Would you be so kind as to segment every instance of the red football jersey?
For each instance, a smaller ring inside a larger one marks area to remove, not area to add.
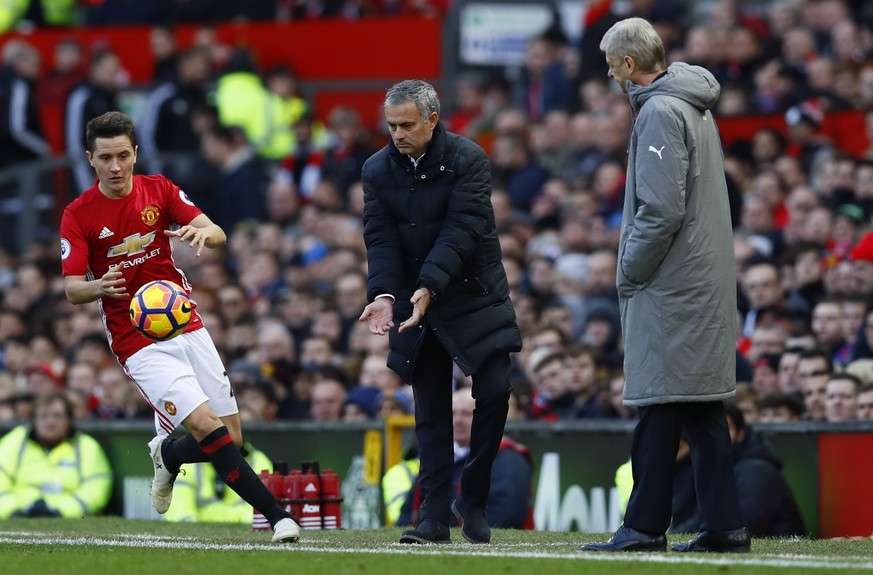
[[[95,185],[66,207],[61,224],[61,253],[63,276],[84,275],[89,281],[101,277],[112,264],[123,263],[122,272],[127,290],[131,296],[144,284],[157,279],[170,280],[181,286],[190,294],[191,288],[183,272],[174,265],[171,239],[163,233],[174,225],[186,225],[202,213],[179,187],[161,175],[147,176],[135,175],[132,192],[122,199],[109,199]],[[130,299],[102,297],[98,302],[108,340],[113,352],[122,363],[133,354],[153,342],[137,332],[132,325],[129,314]],[[195,310],[186,331],[202,328],[202,322]]]

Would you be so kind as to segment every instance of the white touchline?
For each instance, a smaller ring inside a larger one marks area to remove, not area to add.
[[[841,557],[841,562],[833,562],[810,556],[788,556],[781,554],[772,558],[766,557],[747,558],[723,555],[713,557],[680,555],[669,553],[651,553],[602,554],[578,551],[532,552],[510,550],[516,544],[506,544],[507,549],[495,548],[485,550],[463,543],[456,549],[431,550],[426,547],[412,549],[407,545],[391,543],[384,547],[366,548],[336,547],[333,541],[280,545],[263,543],[225,544],[212,543],[189,537],[175,537],[140,534],[117,534],[115,538],[99,537],[60,537],[17,531],[0,531],[0,544],[59,545],[146,548],[167,548],[201,550],[299,552],[387,554],[407,554],[411,552],[422,555],[445,556],[472,556],[603,561],[644,562],[669,564],[736,565],[785,568],[810,568],[847,569],[873,571],[873,562],[867,557],[856,557],[858,562],[846,562],[847,557]],[[576,544],[562,543],[553,546],[577,548]]]

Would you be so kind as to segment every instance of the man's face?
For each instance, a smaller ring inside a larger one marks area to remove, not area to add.
[[[857,411],[858,419],[863,420],[873,420],[873,390],[858,393],[857,400]]]
[[[811,325],[812,329],[815,334],[818,341],[823,344],[829,346],[834,346],[844,341],[842,308],[840,304],[835,302],[820,302],[813,310]]]
[[[744,274],[742,287],[752,309],[759,310],[775,304],[782,299],[782,288],[780,284],[778,273],[774,266],[766,265],[750,267]]]
[[[780,329],[769,326],[761,326],[755,329],[751,337],[751,347],[749,351],[749,356],[753,360],[767,354],[777,355],[783,353],[785,344],[783,333]]]
[[[125,134],[111,138],[96,138],[94,151],[86,151],[86,155],[95,171],[100,182],[99,187],[104,194],[110,197],[124,197],[132,190],[132,180],[137,153],[137,148],[133,146],[129,138]]]
[[[626,83],[629,78],[630,72],[628,62],[624,59],[620,59],[614,60],[610,57],[606,57],[606,62],[609,68],[608,73],[608,77],[613,78],[617,83],[623,92],[627,93]]]
[[[69,434],[71,422],[67,415],[63,402],[59,400],[40,406],[36,411],[34,425],[34,432],[38,440],[45,445],[55,445]]]
[[[826,361],[821,358],[802,358],[798,366],[798,376],[805,406],[807,419],[814,420],[824,420],[826,416],[825,409],[825,400],[827,383],[830,374],[827,370]]]
[[[453,439],[462,447],[470,444],[472,427],[473,415],[475,407],[475,401],[469,393],[463,392],[457,392],[453,398],[452,410],[453,420]]]
[[[412,102],[406,102],[401,104],[385,107],[385,117],[393,142],[399,151],[416,159],[420,158],[426,151],[438,119],[438,114],[432,113],[429,118],[422,118],[417,106]]]
[[[857,398],[855,384],[853,381],[845,379],[833,379],[827,383],[826,390],[826,417],[828,422],[833,422],[852,421],[857,419]]]

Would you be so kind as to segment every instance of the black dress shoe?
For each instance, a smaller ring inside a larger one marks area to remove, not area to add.
[[[646,534],[625,526],[621,526],[615,533],[611,539],[603,543],[588,543],[583,545],[582,550],[589,551],[611,552],[622,551],[640,551],[644,552],[661,551],[666,551],[667,545],[666,536],[662,534],[654,536]]]
[[[723,531],[703,531],[694,539],[689,542],[673,545],[673,551],[682,552],[718,552],[747,553],[751,551],[751,537],[747,529],[744,527],[739,529]]]
[[[416,528],[402,532],[399,542],[402,544],[447,544],[451,543],[449,527],[433,519],[423,519]]]
[[[485,544],[490,543],[491,537],[491,530],[486,518],[484,509],[470,506],[465,503],[460,497],[453,501],[451,509],[461,526],[461,532],[463,536],[468,542],[476,544]]]

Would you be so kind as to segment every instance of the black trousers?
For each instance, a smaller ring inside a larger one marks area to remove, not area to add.
[[[715,401],[659,404],[639,408],[639,421],[634,432],[631,455],[634,485],[624,519],[624,525],[640,531],[659,534],[665,533],[670,525],[674,465],[683,426],[690,442],[693,473],[701,516],[701,531],[735,530],[742,526],[734,477],[730,440],[723,402]]]
[[[450,506],[454,496],[452,481],[452,468],[454,461],[452,409],[452,359],[429,329],[424,337],[411,379],[415,402],[415,428],[421,463],[419,481],[423,497],[420,509],[420,520],[429,518],[448,525],[451,514]],[[510,390],[509,378],[511,365],[508,353],[499,353],[490,358],[472,377],[472,394],[476,401],[472,426],[470,452],[462,474],[460,492],[465,502],[476,507],[486,507],[490,490],[491,468],[501,442],[507,415]]]

